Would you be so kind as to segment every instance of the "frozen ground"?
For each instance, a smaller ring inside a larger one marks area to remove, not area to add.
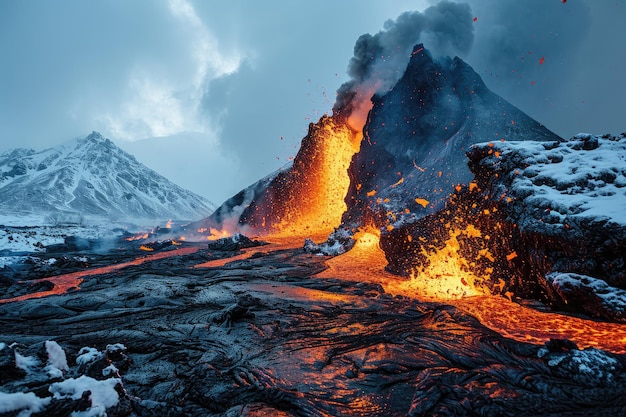
[[[135,233],[149,231],[164,226],[166,222],[142,225],[138,224],[119,223],[87,222],[81,225],[73,224],[60,224],[54,225],[46,224],[46,220],[38,216],[23,217],[5,216],[0,215],[0,269],[6,265],[10,265],[21,260],[30,254],[46,252],[46,246],[63,244],[68,237],[72,237],[92,241],[100,240],[104,243],[113,241],[126,233]]]

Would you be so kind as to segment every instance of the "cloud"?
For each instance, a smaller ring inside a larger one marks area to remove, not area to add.
[[[169,62],[165,61],[153,62],[147,60],[135,64],[129,75],[121,103],[104,110],[96,119],[102,131],[115,139],[132,140],[151,137],[160,137],[173,135],[183,132],[215,133],[219,128],[214,120],[201,110],[202,99],[211,82],[237,71],[243,58],[236,50],[225,52],[221,50],[218,40],[213,36],[198,15],[192,4],[185,0],[170,0],[167,6],[177,30],[183,37],[179,52],[185,56],[176,56]],[[188,64],[190,68],[181,68],[181,61]]]
[[[567,124],[571,122],[557,117],[558,107],[563,104],[560,100],[572,96],[571,81],[585,67],[590,72],[598,71],[593,63],[582,60],[584,43],[592,24],[590,5],[582,1],[563,2],[559,0],[500,0],[496,2],[485,0],[469,0],[476,18],[476,34],[474,47],[468,58],[469,63],[480,73],[489,87],[535,118],[562,134],[567,130]]]

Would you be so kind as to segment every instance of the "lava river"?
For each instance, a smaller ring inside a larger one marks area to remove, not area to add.
[[[595,321],[553,312],[545,312],[513,302],[502,296],[482,295],[451,299],[442,288],[425,296],[406,284],[404,279],[383,270],[387,264],[384,253],[378,245],[379,238],[376,231],[360,232],[356,237],[356,243],[351,251],[326,261],[329,268],[316,276],[322,278],[340,278],[355,281],[381,284],[387,293],[425,301],[443,302],[454,306],[476,317],[482,324],[504,336],[522,342],[543,344],[552,339],[569,339],[581,348],[594,347],[621,354],[626,353],[626,328],[623,324]],[[463,276],[449,277],[460,282]]]

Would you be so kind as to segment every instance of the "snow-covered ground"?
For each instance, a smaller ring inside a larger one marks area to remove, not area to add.
[[[122,385],[122,381],[117,370],[109,358],[111,355],[123,353],[126,349],[122,344],[108,345],[103,353],[92,347],[85,347],[79,351],[79,355],[76,359],[77,368],[70,368],[65,351],[57,342],[50,340],[44,343],[46,359],[45,364],[35,355],[26,356],[21,354],[21,346],[17,343],[7,344],[0,341],[0,355],[12,362],[16,371],[25,374],[24,380],[34,381],[38,384],[48,385],[48,391],[52,396],[39,396],[33,392],[6,392],[0,391],[0,415],[28,417],[35,413],[72,410],[77,402],[81,402],[80,411],[72,411],[71,417],[86,417],[107,416],[107,409],[118,405],[120,398],[119,390]],[[82,374],[91,365],[101,365],[101,375],[98,379]],[[102,366],[110,362],[107,367]]]
[[[509,196],[522,200],[528,209],[532,208],[542,212],[540,218],[543,223],[564,224],[571,220],[589,218],[626,226],[626,135],[614,136],[600,136],[582,133],[570,139],[560,142],[525,141],[521,142],[511,141],[495,143],[482,143],[474,146],[492,151],[490,155],[480,164],[490,164],[496,167],[501,164],[512,164],[519,169],[512,169],[507,165],[503,170],[509,178],[504,179],[503,198]]]
[[[114,240],[126,233],[134,234],[148,232],[160,227],[165,227],[167,220],[150,224],[106,223],[101,221],[87,222],[80,225],[74,224],[67,224],[47,225],[44,219],[34,216],[29,217],[0,215],[0,269],[6,265],[10,265],[21,261],[30,255],[46,252],[46,247],[52,245],[63,244],[68,236],[91,241],[101,240],[103,247],[109,242]]]

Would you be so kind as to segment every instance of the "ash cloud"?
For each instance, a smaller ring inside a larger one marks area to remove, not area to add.
[[[474,37],[474,28],[470,6],[465,3],[456,3],[445,0],[420,12],[415,11],[402,13],[396,20],[387,20],[384,24],[383,29],[374,35],[366,34],[359,37],[354,47],[354,55],[350,60],[347,72],[351,79],[338,88],[333,114],[350,118],[356,116],[363,122],[371,104],[370,99],[373,94],[386,91],[392,87],[402,75],[409,60],[410,53],[414,45],[420,42],[427,42],[428,48],[436,55],[465,55],[470,52]],[[352,128],[361,127],[355,123]]]

